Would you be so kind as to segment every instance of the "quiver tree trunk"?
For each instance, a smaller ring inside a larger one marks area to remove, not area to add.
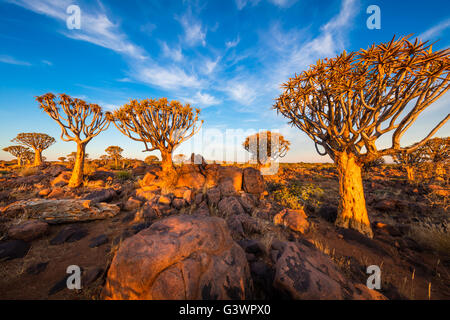
[[[405,168],[407,173],[407,178],[409,182],[413,182],[415,178],[414,173],[414,168],[412,167],[407,167]]]
[[[78,144],[77,147],[77,152],[73,170],[72,175],[69,181],[69,187],[73,187],[72,188],[80,186],[83,182],[84,169],[85,151],[85,144]]]
[[[35,155],[34,164],[32,165],[37,166],[38,166],[42,164],[42,150],[37,149],[33,150],[35,151]]]
[[[161,155],[162,159],[161,164],[162,162],[162,171],[165,172],[170,172],[174,169],[173,165],[172,156],[172,152],[170,151],[165,150],[161,150]]]
[[[364,194],[361,173],[362,165],[357,162],[355,156],[349,153],[343,152],[337,155],[335,160],[337,165],[339,178],[339,205],[336,225],[340,227],[354,229],[371,238],[373,235],[368,216]]]

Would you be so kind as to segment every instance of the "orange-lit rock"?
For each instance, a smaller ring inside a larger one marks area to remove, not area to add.
[[[303,233],[307,232],[309,228],[309,223],[307,219],[306,213],[302,210],[283,209],[282,211],[275,215],[274,220],[274,225],[283,225],[291,229],[291,230]]]
[[[232,240],[224,220],[214,217],[205,217],[182,215],[167,218],[154,223],[151,227],[140,232],[134,236],[125,240],[112,261],[102,294],[103,299],[149,299],[153,300],[166,299],[244,299],[250,297],[250,291],[252,287],[248,264],[243,249]]]

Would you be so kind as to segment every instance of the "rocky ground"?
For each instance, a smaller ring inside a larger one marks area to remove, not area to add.
[[[407,183],[403,172],[395,167],[385,166],[366,173],[364,184],[369,213],[374,229],[374,238],[370,239],[350,230],[337,229],[333,223],[337,215],[338,185],[335,167],[327,164],[283,164],[277,175],[262,177],[255,168],[240,166],[220,166],[215,164],[185,165],[178,167],[176,174],[163,177],[159,166],[136,162],[127,172],[111,170],[97,166],[88,176],[83,187],[70,190],[67,185],[71,170],[62,164],[47,164],[26,173],[8,168],[1,171],[0,184],[0,299],[341,299],[450,299],[450,254],[447,204],[449,188],[444,182],[413,184]],[[66,289],[67,268],[71,264],[82,268],[82,290]],[[365,268],[377,264],[381,269],[381,290],[369,290],[365,285],[368,275]]]

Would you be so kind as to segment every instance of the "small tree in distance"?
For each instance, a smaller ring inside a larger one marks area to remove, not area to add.
[[[151,151],[158,150],[161,152],[163,172],[169,172],[173,170],[172,154],[175,148],[198,132],[201,126],[196,126],[200,109],[192,109],[189,104],[183,105],[177,101],[168,102],[167,98],[162,98],[158,100],[152,99],[141,100],[141,101],[133,100],[113,112],[110,116],[119,131],[133,140],[143,142],[145,146],[144,151]]]
[[[258,167],[264,166],[268,161],[272,160],[276,160],[285,156],[289,150],[290,142],[284,138],[281,134],[277,133],[273,133],[270,131],[266,131],[257,133],[246,138],[243,144],[244,149],[251,154],[252,158],[256,161]]]
[[[109,147],[105,149],[105,151],[109,156],[111,158],[115,161],[115,166],[117,169],[118,165],[118,162],[122,157],[121,153],[124,151],[121,147],[117,146],[109,146]]]
[[[411,152],[401,151],[392,155],[394,162],[402,167],[406,171],[407,175],[407,180],[412,183],[415,179],[415,171],[420,165],[426,161],[425,152],[423,146]]]
[[[42,164],[42,151],[46,149],[52,145],[56,142],[54,138],[46,134],[42,133],[20,133],[11,141],[21,144],[34,150],[34,161],[33,165],[38,166]]]
[[[27,148],[23,146],[18,145],[14,145],[4,148],[3,147],[3,151],[10,153],[12,155],[17,158],[17,164],[19,167],[23,165],[23,161],[27,155],[28,151],[29,152],[31,151]]]
[[[154,155],[149,155],[151,156],[147,156],[144,161],[145,163],[150,165],[151,164],[157,163],[159,160],[159,158],[158,157]]]
[[[59,157],[58,159],[59,161],[64,163],[66,159],[66,157]]]
[[[64,141],[74,141],[77,145],[77,149],[75,162],[71,177],[69,181],[69,187],[77,187],[81,185],[83,181],[84,169],[84,163],[86,155],[85,149],[87,144],[96,136],[108,128],[110,122],[103,113],[101,107],[96,104],[89,104],[80,99],[72,98],[65,94],[59,94],[59,101],[55,101],[56,96],[50,93],[35,98],[39,103],[41,108],[54,120],[60,125],[62,131],[61,138]]]
[[[392,155],[399,152],[411,153],[427,142],[450,118],[448,113],[422,140],[412,147],[400,147],[400,139],[421,113],[449,89],[450,66],[449,49],[432,52],[431,46],[417,40],[413,43],[406,38],[394,39],[389,42],[348,54],[345,52],[336,58],[321,60],[307,70],[291,79],[283,85],[285,91],[277,100],[274,108],[290,120],[290,124],[302,130],[312,139],[319,154],[324,155],[328,154],[334,161],[338,168],[340,192],[337,226],[356,229],[369,237],[373,236],[367,212],[361,176],[361,168],[363,164],[383,156]],[[391,146],[379,150],[375,143],[380,136],[392,131]],[[412,107],[408,112],[404,112],[407,105]]]

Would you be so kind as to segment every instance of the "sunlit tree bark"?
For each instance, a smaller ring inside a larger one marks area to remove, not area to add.
[[[69,187],[78,187],[83,183],[84,167],[84,162],[86,155],[86,145],[96,136],[108,128],[110,122],[102,111],[101,107],[96,104],[88,104],[84,101],[80,99],[74,98],[64,94],[59,94],[59,101],[55,101],[56,96],[50,93],[37,97],[41,108],[54,120],[60,125],[62,131],[61,138],[64,141],[74,141],[77,145],[77,151],[72,175],[69,181]]]
[[[169,172],[173,170],[172,153],[178,145],[187,140],[199,131],[203,120],[198,127],[197,125],[200,109],[192,109],[189,104],[183,105],[177,101],[168,102],[167,98],[162,98],[158,100],[150,99],[140,101],[134,100],[111,113],[110,116],[118,130],[133,140],[143,142],[145,146],[144,151],[150,151],[159,150],[162,158],[161,164],[164,172]]]
[[[277,100],[274,108],[289,119],[291,124],[302,130],[314,141],[317,151],[322,155],[328,154],[338,166],[340,189],[340,201],[336,225],[353,228],[370,237],[373,236],[366,209],[362,183],[360,176],[361,167],[365,162],[400,152],[410,153],[425,144],[450,118],[450,114],[446,115],[422,140],[412,147],[401,147],[400,139],[424,110],[449,90],[450,49],[433,52],[431,46],[417,40],[413,43],[407,38],[394,39],[388,43],[371,46],[366,50],[350,53],[344,52],[336,58],[321,60],[283,85],[284,92]],[[392,133],[391,145],[379,150],[375,143],[385,133]]]
[[[38,166],[42,164],[42,152],[56,142],[54,138],[46,134],[42,133],[20,133],[11,141],[21,144],[34,150],[34,161],[33,165]]]

